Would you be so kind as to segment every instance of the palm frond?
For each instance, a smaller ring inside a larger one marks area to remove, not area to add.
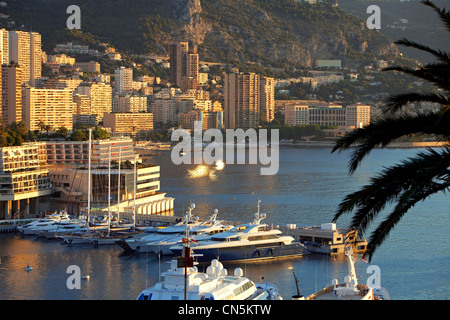
[[[341,151],[355,146],[349,165],[349,170],[350,174],[354,172],[365,157],[375,148],[379,146],[384,147],[398,138],[412,134],[432,134],[446,138],[450,137],[450,116],[448,112],[443,115],[439,113],[432,113],[416,115],[404,115],[394,118],[382,118],[372,122],[368,126],[351,131],[337,141],[333,147],[332,152]]]
[[[429,47],[407,39],[403,37],[403,39],[394,42],[396,43],[396,44],[417,49],[423,51],[427,52],[433,55],[439,60],[445,63],[450,63],[450,55],[447,53],[440,50],[436,50]]]
[[[428,0],[422,0],[421,2],[425,5],[426,5],[432,8],[436,11],[439,16],[441,20],[446,26],[449,31],[450,31],[450,11],[446,11],[445,9],[441,9],[437,7],[434,3]]]
[[[413,186],[411,190],[403,193],[399,200],[397,205],[393,211],[378,227],[371,235],[368,245],[368,249],[366,253],[367,254],[370,262],[376,250],[388,236],[391,231],[395,226],[407,212],[410,209],[417,203],[424,200],[432,195],[450,189],[450,182],[447,182],[440,184],[431,183],[431,185],[426,187],[422,185]]]
[[[441,106],[450,105],[450,97],[442,94],[436,93],[414,93],[410,92],[412,93],[407,93],[399,94],[392,96],[388,97],[385,101],[385,108],[384,113],[390,113],[391,115],[405,106],[410,103],[415,103],[419,102],[421,103],[425,102],[434,103],[441,105]]]
[[[450,187],[450,148],[444,148],[439,152],[430,148],[425,152],[419,153],[415,158],[411,158],[397,165],[385,169],[377,176],[371,179],[370,184],[364,186],[361,190],[349,195],[341,202],[333,220],[336,221],[342,214],[352,212],[356,209],[349,228],[356,229],[363,235],[368,226],[386,206],[392,203],[396,203],[395,209],[386,220],[384,220],[372,234],[369,243],[368,255],[371,257],[377,248],[387,236],[392,228],[397,224],[406,212],[418,202],[440,191],[444,191]]]
[[[431,63],[427,64],[420,68],[411,68],[399,66],[394,66],[383,69],[382,71],[396,71],[411,75],[415,77],[420,78],[434,84],[438,87],[445,90],[450,91],[450,80],[448,76],[450,73],[450,64],[446,63]]]

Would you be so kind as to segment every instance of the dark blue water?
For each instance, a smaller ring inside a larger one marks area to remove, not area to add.
[[[206,218],[215,208],[219,209],[219,217],[231,221],[250,221],[257,209],[257,200],[261,199],[261,211],[267,214],[266,222],[275,225],[294,223],[298,226],[308,226],[331,222],[338,204],[349,193],[355,191],[385,166],[391,165],[404,158],[414,156],[419,149],[397,149],[375,150],[352,176],[348,176],[347,165],[350,153],[330,154],[330,148],[310,148],[280,147],[280,169],[276,176],[260,176],[260,165],[226,165],[223,170],[216,170],[208,166],[186,165],[174,166],[170,160],[170,154],[151,160],[154,164],[161,165],[161,190],[175,198],[175,214],[180,215],[191,201],[196,204],[195,214]],[[0,299],[135,299],[142,289],[158,281],[160,271],[167,270],[169,257],[159,261],[153,254],[123,255],[120,247],[65,246],[56,241],[33,238],[20,238],[14,235],[0,235]],[[410,210],[392,232],[383,245],[379,248],[371,262],[381,268],[381,285],[388,289],[392,299],[437,299],[442,300],[450,298],[450,281],[447,276],[450,264],[448,202],[450,198],[440,194],[432,197]],[[247,277],[257,282],[262,277],[267,281],[276,284],[284,298],[288,299],[296,293],[293,270],[299,280],[301,293],[307,295],[328,285],[334,277],[342,281],[347,271],[347,265],[344,259],[318,255],[310,255],[301,258],[277,261],[241,264]],[[68,265],[78,265],[82,271],[90,275],[90,279],[81,282],[81,289],[67,289],[66,281],[69,276],[66,272]],[[362,283],[366,282],[368,264],[358,260],[356,270]],[[338,220],[338,227],[345,227],[352,216],[348,215]],[[31,272],[23,271],[27,263],[34,267]],[[238,265],[225,265],[231,270]],[[388,213],[388,209],[376,222]]]

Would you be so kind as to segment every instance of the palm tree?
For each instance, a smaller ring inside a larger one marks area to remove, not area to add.
[[[386,99],[384,116],[365,127],[353,131],[336,142],[332,152],[341,151],[355,146],[349,164],[349,170],[350,174],[354,173],[364,158],[376,147],[385,147],[393,141],[401,137],[416,134],[429,134],[433,135],[443,142],[450,142],[450,53],[444,52],[404,39],[397,42],[397,44],[414,48],[430,53],[436,58],[436,62],[426,64],[416,69],[404,67],[391,67],[384,70],[401,72],[431,82],[437,88],[432,92],[422,92],[398,94]],[[413,157],[405,160],[401,163],[385,169],[376,176],[371,178],[370,183],[359,190],[346,196],[339,205],[334,218],[334,222],[345,213],[353,213],[350,227],[357,230],[362,234],[366,231],[371,222],[390,204],[394,204],[393,209],[371,234],[366,255],[371,260],[375,251],[383,242],[394,227],[408,211],[416,204],[434,194],[450,190],[450,144],[438,150],[429,148]],[[414,113],[406,111],[408,104],[425,102],[434,103],[439,107],[439,111]],[[436,11],[450,33],[450,13],[444,9],[440,9],[430,1],[426,0],[421,2]]]

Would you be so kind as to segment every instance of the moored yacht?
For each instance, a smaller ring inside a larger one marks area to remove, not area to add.
[[[386,289],[381,287],[380,288],[374,289],[366,285],[358,283],[356,272],[355,272],[352,247],[350,246],[345,248],[345,254],[347,258],[348,268],[348,274],[344,279],[344,283],[340,284],[337,279],[332,279],[332,285],[312,294],[304,299],[298,299],[301,300],[389,300],[390,298]]]
[[[221,221],[217,220],[218,209],[215,209],[209,220],[206,220],[196,226],[188,225],[189,230],[189,234],[191,235],[190,239],[196,241],[196,242],[206,240],[217,234],[230,230],[234,226],[225,224]],[[183,239],[186,237],[185,233],[177,235],[173,236],[173,235],[161,240],[148,243],[154,253],[158,254],[169,255],[174,254],[169,248],[177,244],[182,244]]]
[[[228,272],[218,260],[212,260],[210,265],[207,269],[206,273],[199,272],[196,266],[185,268],[178,265],[178,260],[172,260],[170,269],[162,274],[164,278],[162,282],[157,283],[153,286],[144,290],[138,295],[137,300],[243,300],[282,300],[277,289],[273,284],[263,283],[259,285],[244,276],[242,268],[236,268],[233,275],[228,275]]]
[[[19,231],[24,235],[38,235],[41,231],[46,229],[57,223],[66,223],[70,222],[70,219],[66,212],[62,212],[58,214],[53,214],[42,219],[35,221],[23,226],[18,227],[18,231]]]
[[[222,262],[276,259],[301,256],[309,253],[305,246],[299,242],[295,242],[293,237],[283,235],[281,230],[273,229],[269,229],[268,225],[260,222],[267,216],[259,212],[259,202],[258,204],[258,211],[253,222],[247,224],[239,225],[229,231],[218,234],[214,236],[209,240],[202,241],[197,244],[193,243],[191,248],[198,257],[198,262],[206,263],[214,259],[218,259]],[[170,247],[171,251],[176,255],[180,255],[183,247],[179,245]]]
[[[181,235],[186,229],[186,225],[192,227],[197,226],[201,223],[197,217],[193,218],[192,211],[195,205],[190,207],[188,211],[185,214],[183,220],[175,225],[156,230],[156,232],[150,234],[143,237],[133,238],[124,238],[117,241],[116,242],[120,247],[126,251],[131,251],[143,253],[149,252],[153,252],[152,248],[148,244],[152,242],[159,241],[163,240],[168,238],[168,237]]]

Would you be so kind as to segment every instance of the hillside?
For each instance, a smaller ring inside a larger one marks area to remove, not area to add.
[[[386,0],[339,0],[339,4],[342,10],[361,19],[367,19],[368,15],[365,11],[369,5],[379,5],[381,12],[381,32],[385,34],[395,41],[404,38],[435,48],[439,48],[443,51],[450,51],[450,42],[441,39],[447,39],[448,35],[444,25],[435,12],[430,8],[420,3],[419,0],[412,1]],[[399,47],[399,51],[410,57],[425,62],[430,62],[434,60],[434,57],[422,51],[404,47]],[[448,0],[433,0],[434,3],[441,8],[450,9],[450,5]]]
[[[197,47],[201,60],[245,64],[278,68],[297,68],[313,66],[315,59],[341,59],[344,66],[359,66],[378,59],[398,56],[398,51],[389,38],[376,30],[368,30],[364,21],[344,12],[341,8],[325,4],[311,5],[290,0],[155,0],[77,0],[81,10],[81,29],[87,39],[90,33],[100,42],[109,42],[120,50],[135,53],[150,53],[168,55],[168,44],[173,41],[189,40],[192,46]],[[73,3],[69,0],[24,0],[16,1],[6,0],[7,7],[1,9],[16,25],[10,28],[38,31],[43,35],[44,49],[50,52],[56,43],[73,39],[68,38],[65,28],[67,19],[66,8]],[[1,20],[4,26],[6,19]]]

